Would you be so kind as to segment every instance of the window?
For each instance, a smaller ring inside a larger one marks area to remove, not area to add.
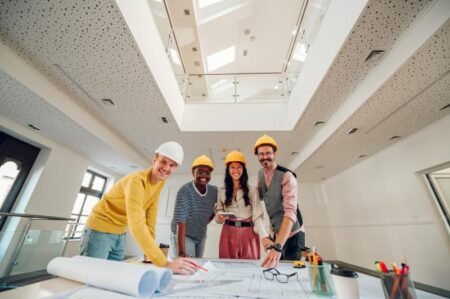
[[[16,200],[35,161],[40,151],[40,149],[36,147],[15,138],[3,132],[0,132],[0,212],[12,212]],[[0,217],[0,229],[3,227],[6,217]]]
[[[106,177],[94,172],[88,169],[83,179],[81,187],[77,197],[72,211],[71,218],[75,218],[75,223],[70,235],[70,239],[78,239],[82,236],[86,221],[91,211],[95,205],[101,198],[104,192],[105,187],[106,183]],[[70,224],[67,228],[68,231],[70,228]]]
[[[448,167],[443,169],[437,170],[426,174],[429,183],[436,201],[436,204],[444,221],[446,222],[447,228],[450,233],[450,167]]]

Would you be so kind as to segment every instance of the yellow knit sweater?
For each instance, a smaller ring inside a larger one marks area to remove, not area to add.
[[[164,181],[152,184],[150,180],[152,168],[130,174],[120,179],[102,198],[95,206],[89,216],[86,224],[88,228],[98,231],[108,233],[119,234],[126,233],[127,225],[132,236],[148,258],[157,266],[163,266],[168,262],[155,240],[155,227],[157,218],[158,204],[160,192],[164,185]]]

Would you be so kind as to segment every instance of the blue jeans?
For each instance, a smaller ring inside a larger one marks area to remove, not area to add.
[[[120,234],[105,233],[89,229],[85,229],[82,239],[80,247],[80,255],[103,259],[114,260],[123,260],[125,252],[125,243],[126,233]]]
[[[187,236],[185,236],[185,251],[187,256],[200,258],[203,257],[204,252],[205,248],[206,236],[201,239],[203,240],[196,240],[191,238]],[[173,253],[175,257],[179,256],[177,242],[177,235],[172,232],[171,233],[171,246],[173,249]]]

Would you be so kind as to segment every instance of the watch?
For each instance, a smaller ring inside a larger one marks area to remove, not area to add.
[[[270,247],[270,249],[273,249],[278,252],[282,252],[282,245],[279,243],[273,243]]]

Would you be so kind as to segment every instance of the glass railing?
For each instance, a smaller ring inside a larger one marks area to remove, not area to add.
[[[171,4],[168,0],[148,1],[152,14],[174,74],[181,94],[187,104],[244,103],[283,103],[288,101],[291,92],[296,84],[301,70],[305,62],[331,0],[307,0],[299,2],[300,8],[296,28],[292,33],[288,52],[279,73],[256,73],[248,74],[238,73],[215,74],[206,72],[206,67],[200,67],[206,65],[206,59],[200,55],[199,59],[192,61],[192,52],[202,53],[201,41],[194,47],[186,47],[187,42],[194,38],[193,34],[198,30],[198,24],[202,21],[197,18],[194,24],[186,23],[184,28],[179,26],[178,31],[174,33],[172,26],[173,22],[170,18],[167,11],[167,4]],[[244,0],[238,0],[231,2],[223,3],[216,7],[239,4],[246,4]],[[191,57],[188,61],[183,61],[183,56],[180,52],[180,45],[185,57]],[[193,74],[186,71],[195,69],[197,73]],[[197,2],[193,1],[191,6],[196,8]],[[197,14],[201,14],[201,9],[197,7]],[[175,34],[179,40],[178,44]]]
[[[187,76],[186,83],[187,83],[186,92],[186,102],[191,104],[200,103],[265,103],[285,101],[289,95],[290,91],[287,77],[277,74],[243,74],[241,75],[193,75]]]
[[[73,219],[48,216],[24,214],[4,213],[0,212],[0,217],[7,217],[5,224],[0,234],[0,255],[1,259],[0,274],[0,288],[11,288],[18,283],[22,284],[35,279],[38,277],[47,276],[46,268],[51,259],[59,256],[63,256],[66,248],[70,231],[66,230],[67,223]],[[9,229],[9,227],[14,227],[14,229]]]

